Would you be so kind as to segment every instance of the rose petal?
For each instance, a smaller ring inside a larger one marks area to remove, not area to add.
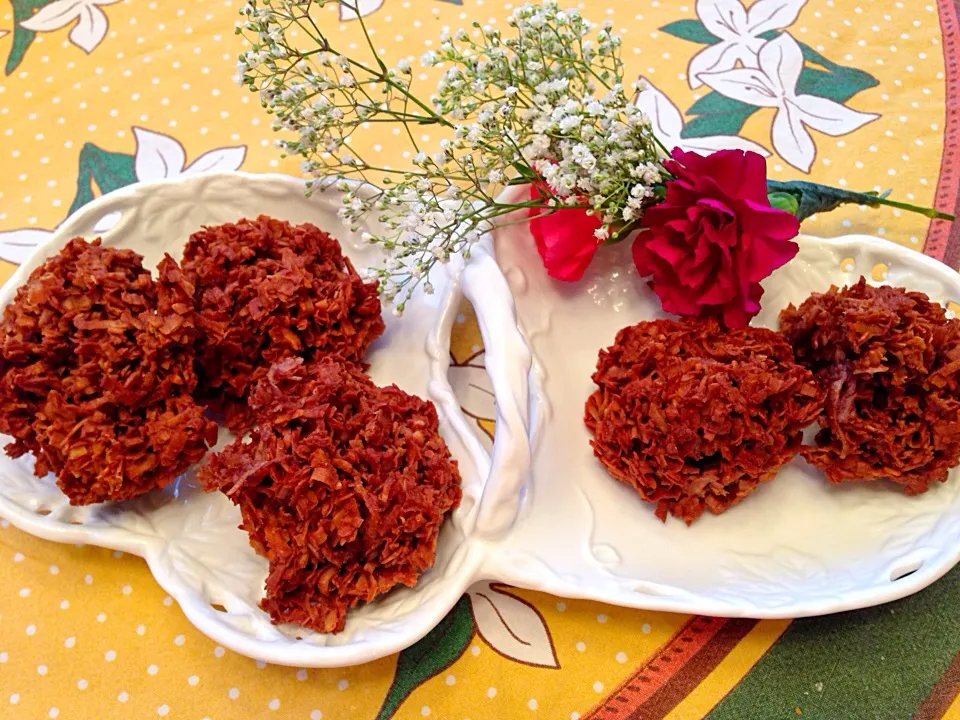
[[[715,316],[731,327],[745,326],[760,309],[759,301],[763,291],[758,282],[794,257],[799,247],[792,240],[800,230],[797,218],[787,212],[771,208],[766,193],[766,163],[759,154],[737,150],[721,150],[705,156],[675,148],[664,166],[675,178],[667,181],[665,199],[645,214],[644,221],[647,231],[638,238],[633,247],[634,262],[640,274],[653,276],[650,286],[659,297],[665,310],[681,314]]]
[[[768,276],[775,270],[781,267],[794,258],[799,250],[798,244],[794,242],[767,238],[762,236],[755,236],[754,241],[754,249],[748,256],[744,268],[745,277],[752,282],[757,282]]]
[[[766,175],[766,159],[757,153],[735,149],[720,150],[706,155],[685,151],[675,148],[672,155],[682,168],[682,176],[688,183],[706,180],[711,181],[725,196],[749,199],[759,203],[767,202]]]
[[[769,200],[765,203],[756,203],[750,200],[746,200],[745,205],[750,210],[737,213],[745,232],[785,240],[793,239],[799,232],[799,221],[796,216],[789,212],[769,206]]]
[[[676,265],[689,256],[689,247],[683,247],[679,243],[671,242],[665,235],[659,235],[651,240],[647,245],[647,251],[655,254],[671,265]]]
[[[697,316],[702,314],[702,306],[680,287],[670,282],[654,280],[648,284],[652,291],[660,298],[663,309],[668,312],[679,315]]]
[[[529,227],[548,275],[562,281],[575,281],[581,278],[592,260],[601,243],[592,233],[602,225],[595,216],[587,215],[585,210],[569,208],[560,209],[544,215],[542,208],[532,208]],[[531,187],[531,197],[543,197],[542,192],[535,186]]]
[[[729,328],[736,328],[748,326],[751,319],[760,310],[760,305],[759,300],[763,293],[762,287],[758,284],[753,284],[750,288],[749,293],[743,300],[742,304],[729,304],[724,306],[721,317],[724,325]]]
[[[723,305],[732,301],[740,294],[738,285],[734,276],[729,270],[730,264],[726,264],[726,272],[717,272],[713,283],[708,290],[701,295],[698,299],[699,303],[705,305]]]
[[[719,263],[719,256],[720,250],[707,243],[702,243],[697,249],[697,255],[684,272],[684,276],[688,285],[693,288],[702,291],[713,276]],[[702,259],[699,258],[702,253]]]

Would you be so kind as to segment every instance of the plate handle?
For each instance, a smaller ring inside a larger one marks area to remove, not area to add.
[[[491,539],[503,536],[515,523],[522,503],[523,490],[530,473],[531,457],[529,394],[532,354],[517,325],[515,304],[508,283],[495,259],[492,234],[487,234],[472,250],[462,274],[462,290],[477,311],[477,319],[485,349],[485,366],[493,387],[496,405],[496,426],[490,473],[481,497],[475,525],[476,534]],[[502,318],[512,318],[506,325]]]
[[[116,230],[121,232],[128,226],[138,222],[137,218],[140,212],[140,205],[129,188],[134,186],[127,187],[100,197],[96,202],[88,203],[69,216],[56,230],[59,237],[94,236],[101,236],[105,238],[108,234]]]

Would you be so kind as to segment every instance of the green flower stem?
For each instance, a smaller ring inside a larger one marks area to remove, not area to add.
[[[887,199],[886,195],[875,195],[873,205],[881,205],[896,208],[923,215],[931,219],[942,219],[952,221],[956,221],[956,216],[938,210],[934,208],[923,207],[897,201]],[[870,196],[871,193],[864,193]]]
[[[786,202],[785,194],[791,196],[796,202],[797,208],[794,212],[801,221],[817,213],[829,212],[844,204],[854,204],[872,207],[888,206],[920,214],[932,219],[943,219],[952,221],[957,219],[952,215],[938,210],[887,199],[888,191],[884,193],[868,192],[854,192],[806,181],[784,181],[767,180],[768,195],[774,206],[792,210],[792,203]]]

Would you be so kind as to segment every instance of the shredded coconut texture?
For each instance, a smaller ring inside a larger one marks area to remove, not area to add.
[[[5,449],[12,458],[33,452],[37,477],[54,472],[59,486],[74,505],[129,499],[170,482],[199,459],[216,440],[217,428],[191,396],[198,382],[194,370],[195,320],[192,288],[169,255],[158,265],[159,280],[155,283],[137,253],[75,238],[58,254],[36,269],[4,310],[0,338],[0,431],[15,438]]]
[[[226,425],[237,433],[248,429],[251,419],[246,400],[252,385],[265,376],[272,363],[297,355],[308,359],[334,353],[350,360],[360,361],[370,343],[385,331],[376,282],[363,282],[335,238],[311,224],[295,225],[265,216],[217,226],[207,226],[192,235],[184,251],[183,270],[195,286],[201,334],[198,352],[202,398],[224,416]]]
[[[947,319],[945,309],[921,293],[888,286],[871,287],[862,278],[857,285],[840,290],[833,286],[827,293],[811,295],[798,309],[791,305],[780,314],[781,330],[793,347],[798,361],[814,372],[827,397],[814,447],[805,447],[802,452],[807,461],[823,469],[831,482],[887,478],[899,484],[908,495],[924,493],[932,483],[946,481],[950,469],[960,464],[960,319]]]
[[[392,386],[379,388],[354,364],[329,357],[307,364],[295,357],[276,364],[253,390],[249,402],[256,422],[248,442],[239,439],[211,458],[199,474],[206,489],[220,489],[241,509],[242,523],[255,550],[270,561],[263,606],[275,623],[291,622],[322,632],[342,631],[348,610],[400,584],[411,586],[434,563],[439,532],[445,515],[457,507],[461,498],[459,470],[439,432],[435,406]]]
[[[760,328],[722,329],[714,319],[642,322],[620,330],[612,347],[601,351],[593,381],[599,386],[586,402],[585,423],[593,434],[593,452],[613,477],[633,487],[643,499],[656,504],[655,514],[664,521],[669,513],[690,524],[706,510],[719,514],[746,497],[800,451],[803,429],[817,417],[824,398],[811,373],[795,363],[791,348],[777,332]]]

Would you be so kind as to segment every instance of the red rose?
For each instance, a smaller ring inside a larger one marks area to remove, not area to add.
[[[530,230],[548,275],[560,280],[575,281],[580,279],[603,241],[595,237],[594,232],[602,226],[596,215],[588,215],[583,208],[563,208],[546,215],[544,208],[531,208]],[[531,185],[531,199],[544,201],[548,196],[540,183]]]
[[[634,262],[641,276],[651,276],[650,286],[659,297],[665,310],[680,315],[717,317],[729,328],[746,326],[760,310],[759,300],[763,292],[759,282],[797,255],[798,245],[791,241],[799,232],[799,221],[793,214],[771,207],[767,196],[765,159],[759,154],[737,150],[723,150],[703,156],[677,148],[663,165],[676,178],[666,182],[666,199],[645,211],[643,222],[646,229],[638,234],[633,245]]]

